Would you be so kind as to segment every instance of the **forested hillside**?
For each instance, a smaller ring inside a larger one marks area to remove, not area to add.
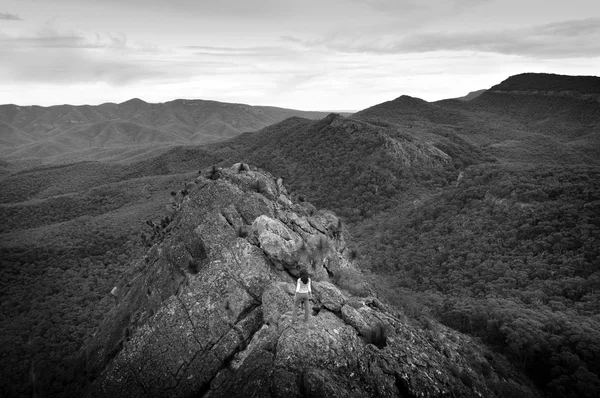
[[[0,105],[0,159],[13,163],[16,168],[23,169],[34,167],[94,160],[112,161],[134,157],[139,152],[151,153],[163,147],[167,149],[175,145],[190,145],[221,141],[248,131],[254,131],[293,116],[299,116],[315,119],[326,116],[325,112],[311,112],[264,106],[256,106],[201,100],[177,100],[156,104],[148,103],[139,99],[133,99],[120,104],[108,103],[95,106],[85,105],[78,106],[64,105],[45,107],[36,106]]]
[[[57,391],[78,376],[70,361],[73,353],[111,307],[110,290],[128,275],[130,260],[144,251],[142,233],[149,235],[164,223],[169,204],[181,197],[185,182],[238,162],[250,163],[283,178],[294,200],[334,211],[342,217],[349,242],[363,267],[369,268],[381,296],[396,298],[399,304],[421,308],[413,313],[434,315],[451,327],[479,337],[493,349],[506,355],[531,377],[549,397],[600,396],[600,316],[600,218],[600,109],[594,101],[540,94],[523,95],[488,90],[471,101],[446,100],[432,103],[405,96],[370,108],[346,118],[334,114],[316,121],[295,117],[224,142],[123,155],[114,163],[86,162],[14,173],[14,165],[0,162],[1,275],[2,347],[4,372],[12,376],[1,382],[28,385],[31,368]],[[523,91],[565,86],[567,80],[551,81],[551,75],[528,81],[520,78],[501,83]],[[575,78],[573,90],[587,84]]]
[[[600,78],[596,76],[574,76],[553,74],[533,73],[525,73],[512,76],[499,84],[493,86],[490,90],[495,91],[525,91],[534,90],[548,92],[574,91],[583,94],[600,94]]]
[[[4,202],[20,196],[29,201],[0,205],[0,214],[3,220],[0,238],[0,352],[3,360],[0,366],[0,393],[21,396],[31,393],[31,375],[35,374],[37,382],[49,395],[56,394],[72,382],[80,371],[74,366],[73,357],[85,339],[90,336],[106,314],[115,304],[109,293],[113,287],[122,285],[123,279],[131,270],[129,266],[131,260],[140,256],[145,249],[141,237],[142,232],[151,235],[153,230],[145,221],[160,223],[172,198],[171,191],[179,192],[196,173],[127,179],[111,184],[100,184],[114,179],[105,165],[80,164],[79,177],[90,178],[86,183],[70,178],[69,174],[76,166],[49,170],[22,175],[21,179],[5,181],[1,184]],[[40,175],[54,182],[46,185]],[[98,171],[108,172],[103,181]]]
[[[414,290],[444,323],[459,330],[478,336],[520,365],[552,396],[596,396],[600,391],[599,369],[600,357],[600,183],[600,169],[587,167],[514,169],[486,165],[469,167],[458,183],[445,188],[443,192],[411,207],[387,212],[364,222],[354,230],[362,252],[375,273],[386,276],[389,281],[388,290],[402,287]]]
[[[323,120],[313,121],[298,118],[290,119],[252,134],[244,134],[230,141],[209,146],[225,159],[224,163],[237,159],[254,164],[284,178],[291,189],[317,205],[328,207],[351,222],[364,219],[393,206],[401,199],[444,186],[457,178],[459,172],[464,166],[481,162],[485,156],[481,151],[456,135],[441,128],[432,131],[426,137],[396,124],[382,121],[371,123],[332,114]]]

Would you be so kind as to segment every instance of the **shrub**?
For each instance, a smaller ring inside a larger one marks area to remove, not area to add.
[[[372,326],[364,333],[363,338],[366,343],[375,345],[379,349],[384,348],[387,344],[387,331],[383,323],[379,322]]]
[[[208,258],[208,254],[204,244],[201,239],[194,239],[186,244],[186,249],[192,258],[197,260],[202,261]]]
[[[422,316],[420,320],[423,329],[428,330],[435,330],[435,325],[432,321],[431,319],[426,316]]]
[[[337,221],[337,222],[331,229],[331,233],[334,239],[338,239],[341,237],[343,228],[343,223],[341,219],[339,217]]]
[[[459,377],[463,384],[468,387],[471,388],[473,387],[473,380],[471,376],[469,375],[467,371],[463,370],[460,373]]]
[[[303,240],[296,250],[296,258],[299,264],[305,263],[309,261],[308,260],[310,256],[309,250],[304,240]]]
[[[218,180],[219,178],[219,173],[217,167],[214,165],[213,165],[209,173],[208,178],[211,180]]]
[[[477,370],[478,370],[480,374],[487,378],[491,375],[491,367],[489,363],[488,362],[484,360],[476,363]]]
[[[519,385],[512,381],[499,381],[487,380],[486,383],[488,388],[497,396],[503,398],[508,398],[521,397],[526,398],[532,396],[531,392],[526,388]]]
[[[312,261],[315,268],[322,263],[333,250],[333,245],[331,241],[324,235],[320,235],[316,243],[315,248],[311,256]]]
[[[264,181],[257,179],[252,183],[251,188],[258,193],[261,193],[266,192],[267,188],[266,184]]]
[[[236,227],[235,228],[236,237],[245,238],[248,234],[247,228],[243,225],[240,225]]]
[[[362,297],[368,296],[370,293],[367,283],[364,280],[361,273],[355,269],[349,268],[341,268],[335,273],[333,282],[341,288],[346,290],[350,293],[357,296]]]
[[[451,364],[449,368],[449,370],[451,373],[455,378],[459,378],[461,373],[460,369],[457,365],[453,364]]]
[[[199,271],[199,262],[195,259],[189,259],[187,268],[189,273],[193,274],[197,274]]]

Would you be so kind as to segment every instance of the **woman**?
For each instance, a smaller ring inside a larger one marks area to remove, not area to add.
[[[299,300],[303,302],[305,311],[304,321],[308,323],[309,309],[309,299],[312,299],[311,280],[308,275],[307,271],[303,269],[300,273],[300,277],[297,281],[296,292],[295,290],[293,311],[292,320],[294,323],[296,320],[296,312]]]

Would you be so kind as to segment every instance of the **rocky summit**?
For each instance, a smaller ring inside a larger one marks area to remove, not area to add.
[[[492,386],[504,385],[504,390],[517,391],[522,396],[536,396],[535,391],[514,383],[507,372],[497,373],[493,361],[504,361],[499,355],[493,356],[472,339],[438,324],[425,330],[396,309],[374,297],[368,288],[353,289],[364,283],[359,277],[343,288],[335,284],[342,274],[360,275],[344,237],[342,224],[336,215],[326,210],[317,210],[307,202],[293,203],[281,179],[244,164],[236,164],[230,168],[206,170],[184,190],[175,194],[162,223],[154,224],[155,235],[145,238],[148,252],[134,263],[132,275],[112,291],[117,304],[81,350],[82,368],[86,369],[88,383],[81,395],[96,397],[312,397],[350,397],[497,396]],[[301,269],[308,269],[313,282],[313,299],[309,321],[291,318],[295,283]]]

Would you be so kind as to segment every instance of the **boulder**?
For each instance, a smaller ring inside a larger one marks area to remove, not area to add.
[[[296,258],[296,249],[302,239],[278,219],[274,219],[265,215],[263,215],[256,218],[252,224],[251,229],[256,236],[260,246],[269,258],[279,264],[287,270],[293,275],[297,276],[299,272],[298,262]]]
[[[312,282],[313,293],[317,302],[323,307],[331,311],[339,313],[346,300],[345,296],[342,293],[336,286],[329,282],[322,281]]]
[[[341,316],[344,321],[349,325],[353,327],[359,334],[364,335],[366,334],[369,328],[368,324],[365,321],[360,313],[356,309],[349,305],[346,304],[341,307]]]

